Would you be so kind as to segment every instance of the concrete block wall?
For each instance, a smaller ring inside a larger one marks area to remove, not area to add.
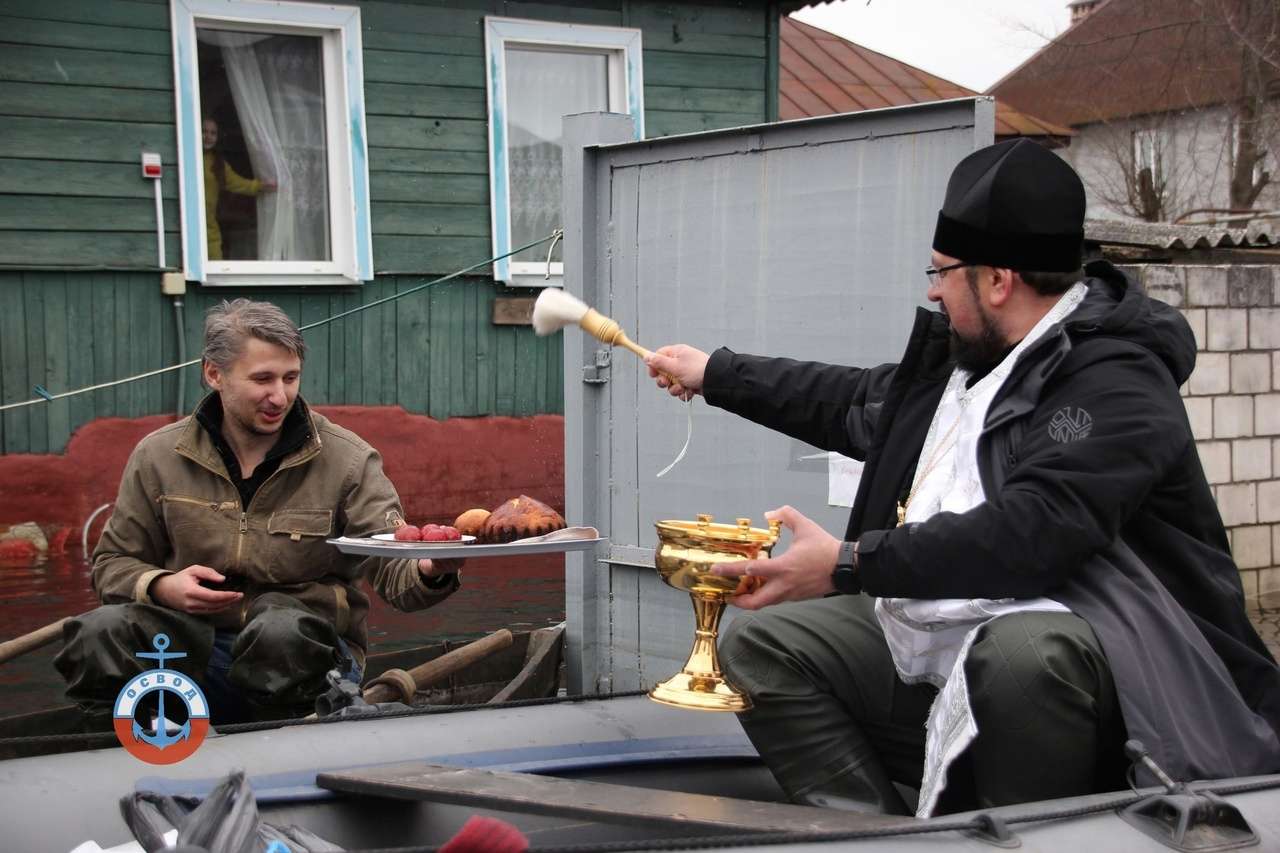
[[[1141,281],[1150,295],[1182,310],[1196,337],[1198,354],[1195,370],[1182,392],[1202,463],[1226,525],[1247,598],[1280,591],[1280,265],[1142,265],[1124,267]]]

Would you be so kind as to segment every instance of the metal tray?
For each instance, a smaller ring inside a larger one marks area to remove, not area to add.
[[[604,537],[528,542],[518,542],[495,544],[460,544],[452,545],[382,542],[366,538],[340,538],[326,540],[344,553],[397,559],[412,558],[425,558],[430,559],[502,557],[564,552],[593,550],[599,542],[606,541]]]

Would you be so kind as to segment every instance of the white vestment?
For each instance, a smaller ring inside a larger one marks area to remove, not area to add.
[[[1021,611],[1069,611],[1062,604],[1047,598],[990,600],[881,598],[876,601],[876,615],[883,629],[899,675],[907,683],[929,682],[940,688],[927,722],[926,753],[917,816],[929,818],[945,785],[947,767],[975,739],[978,729],[971,712],[963,663],[980,626],[998,616]],[[970,372],[956,367],[940,401],[921,452],[906,512],[906,524],[923,522],[938,512],[964,513],[986,500],[977,464],[977,446],[989,406],[1023,351],[1081,304],[1088,288],[1081,282],[1071,287],[1015,348],[991,372],[967,389]],[[945,573],[947,566],[940,565],[934,570]]]

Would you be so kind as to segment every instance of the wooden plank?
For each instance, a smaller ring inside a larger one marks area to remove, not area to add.
[[[670,3],[663,0],[629,0],[629,25],[646,29],[669,28],[674,27],[683,34],[709,34],[764,37],[766,29],[766,11],[764,4],[728,3]]]
[[[765,95],[762,91],[739,89],[722,89],[694,87],[645,86],[646,115],[661,111],[712,112],[724,112],[758,114],[762,121],[765,114]]]
[[[765,63],[761,60],[747,57],[715,55],[693,55],[675,52],[645,50],[645,85],[664,86],[685,86],[695,83],[708,88],[743,89],[763,91],[766,71]]]
[[[474,175],[483,177],[487,187],[488,161],[488,152],[466,151],[449,151],[437,149],[422,149],[371,147],[370,152],[370,167],[372,171],[405,173]]]
[[[664,25],[646,26],[643,30],[642,39],[645,50],[657,50],[696,54],[716,54],[748,57],[763,59],[767,51],[767,42],[763,35],[732,35],[692,32],[673,22],[668,22]]]
[[[0,79],[30,82],[103,86],[140,89],[169,89],[172,78],[172,59],[168,56],[101,50],[90,50],[71,48],[52,48],[32,45],[10,44],[0,49]]]
[[[563,332],[559,332],[546,338],[547,388],[544,400],[540,407],[540,412],[555,414],[564,414],[564,370],[563,347]]]
[[[460,118],[487,120],[487,107],[485,89],[472,87],[412,85],[373,82],[365,85],[366,116],[406,116]]]
[[[458,236],[489,238],[490,215],[487,206],[475,205],[413,203],[377,201],[371,204],[373,230],[375,234],[388,235]],[[3,206],[0,202],[0,221],[3,221]]]
[[[56,385],[47,373],[46,354],[47,347],[44,332],[44,288],[40,285],[41,274],[23,274],[23,317],[27,329],[26,342],[26,384],[28,389],[32,389],[37,385]],[[50,403],[33,406],[29,410],[29,420],[30,428],[28,453],[47,453],[49,449],[48,423]]]
[[[101,273],[91,275],[96,322],[92,326],[95,358],[93,384],[99,384],[116,379],[119,375],[116,370],[116,350],[123,347],[125,340],[117,330],[115,310],[116,292],[113,274]],[[116,391],[113,387],[92,392],[96,417],[117,416]]]
[[[81,273],[67,275],[67,292],[66,315],[68,342],[68,388],[82,388],[94,384],[93,371],[93,338],[94,314],[92,276]],[[94,419],[93,394],[80,394],[69,399],[69,419],[73,430]]]
[[[128,164],[65,161],[34,159],[0,159],[0,193],[51,195],[73,197],[96,196],[118,198],[136,198],[153,199],[154,190],[150,182],[142,178],[136,161]],[[177,179],[162,181],[162,197],[176,200],[178,193]],[[169,175],[174,174],[171,161]]]
[[[390,116],[368,116],[367,121],[370,143],[380,147],[417,149],[470,151],[485,152],[488,147],[487,122],[471,119],[426,118]]]
[[[155,292],[158,296],[157,305],[157,328],[160,345],[156,367],[166,367],[178,362],[177,351],[177,319],[173,306],[173,297],[160,293],[157,285]],[[157,412],[178,413],[177,384],[176,370],[161,374],[156,382],[157,390]],[[158,284],[159,275],[155,275],[153,279]]]
[[[578,23],[608,26],[621,26],[623,22],[622,3],[618,0],[586,0],[572,4],[522,3],[509,3],[508,15],[541,21]]]
[[[371,29],[366,26],[362,35],[362,41],[365,48],[390,51],[415,52],[430,51],[437,54],[448,54],[464,56],[481,56],[484,52],[484,39],[476,35],[460,36]]]
[[[425,379],[429,390],[426,413],[439,421],[449,417],[450,391],[453,382],[460,382],[460,378],[453,375],[455,344],[455,339],[458,329],[454,314],[450,290],[454,282],[433,286],[422,293],[407,299],[425,299],[430,304],[427,339],[422,350],[427,353],[427,371]]]
[[[394,352],[394,337],[386,341],[383,336],[383,313],[389,309],[385,306],[363,311],[355,317],[361,328],[361,339],[359,360],[362,390],[358,401],[366,405],[381,405],[381,388],[387,372],[382,363],[381,356],[385,346],[388,352]],[[362,287],[361,303],[366,304],[377,300],[388,294],[394,285],[392,278],[380,277]]]
[[[172,94],[156,90],[111,88],[98,86],[74,86],[44,83],[30,83],[15,81],[0,81],[0,114],[60,118],[89,118],[119,121],[162,123],[173,123],[174,102]]]
[[[0,199],[0,229],[34,231],[138,231],[151,233],[153,241],[156,227],[154,199],[75,198],[60,196],[25,195],[2,195]],[[165,230],[177,234],[180,222],[177,199],[164,201]]]
[[[156,268],[156,239],[154,233],[61,231],[55,232],[0,231],[0,255],[10,265],[69,267],[100,265],[104,266]],[[168,234],[166,241],[166,258],[176,260],[181,257],[177,234]]]
[[[364,402],[364,386],[365,372],[362,360],[363,331],[362,314],[367,312],[361,312],[338,321],[343,327],[343,346],[340,356],[342,360],[342,370],[345,375],[343,393],[341,399],[342,403],[358,405]],[[358,291],[349,291],[341,295],[341,310],[346,311],[359,307],[362,297],[362,293],[369,285],[365,285]]]
[[[167,5],[126,0],[113,0],[106,2],[99,0],[5,0],[5,11],[11,15],[43,20],[100,24],[169,31],[170,21]]]
[[[470,237],[448,237],[379,235],[375,233],[373,239],[375,267],[380,271],[392,271],[424,275],[439,275],[451,273],[491,257],[491,245],[487,239]]]
[[[489,183],[487,175],[453,174],[418,175],[400,172],[386,172],[370,171],[371,198],[376,201],[426,202],[487,205],[489,198]]]
[[[478,401],[479,394],[478,381],[477,342],[479,338],[488,333],[488,326],[479,314],[481,285],[471,279],[465,278],[460,283],[460,295],[462,303],[461,340],[458,347],[463,379],[460,388],[453,394],[454,402],[452,406],[454,416],[475,416],[479,414]]]
[[[327,324],[305,332],[307,350],[307,366],[312,369],[304,369],[305,396],[308,401],[318,404],[330,403],[330,384],[332,372],[330,361],[330,331],[333,324]],[[299,326],[307,325],[330,316],[329,299],[326,294],[305,291],[298,297],[300,303]]]
[[[51,383],[60,390],[71,390],[75,387],[70,381],[69,359],[70,351],[67,306],[68,297],[66,275],[59,271],[38,276],[43,298],[42,330],[45,343],[45,354],[44,373],[46,377],[46,388]],[[61,453],[69,439],[71,430],[69,404],[74,398],[57,400],[45,407],[48,411],[48,451]],[[26,274],[26,279],[35,278],[37,274]]]
[[[508,327],[513,332],[515,339],[515,359],[513,370],[515,377],[514,414],[518,416],[527,416],[536,412],[537,396],[537,362],[536,353],[537,345],[532,328]]]
[[[373,30],[408,33],[419,33],[430,36],[454,36],[476,38],[483,38],[483,17],[497,11],[493,0],[447,0],[436,6],[426,6],[401,2],[361,2],[361,22],[365,30]]]
[[[143,291],[143,275],[120,276],[127,289],[129,314],[126,324],[118,327],[127,334],[131,345],[125,348],[128,356],[123,370],[119,373],[119,377],[134,376],[162,366],[162,360],[159,348],[159,335],[153,334],[160,322],[157,309],[158,286],[154,292]],[[159,412],[159,382],[155,377],[131,382],[123,386],[128,392],[128,411],[132,417]]]
[[[143,150],[160,152],[164,163],[176,163],[176,151],[173,125],[9,116],[0,123],[0,157],[85,161],[89,159],[100,162],[129,163],[138,168],[139,152]]]
[[[500,415],[516,415],[516,372],[514,367],[516,359],[516,340],[515,329],[511,327],[491,327],[494,341],[496,357],[494,366],[495,388],[494,413]]]
[[[915,818],[862,814],[822,808],[748,800],[521,773],[454,767],[417,761],[317,774],[317,785],[330,790],[402,800],[434,802],[521,813],[576,818],[610,824],[759,833],[829,831],[911,825]]]
[[[0,43],[113,51],[137,54],[153,54],[171,57],[171,40],[169,34],[161,30],[59,21],[40,20],[0,15]]]
[[[474,348],[476,396],[474,414],[496,414],[496,390],[497,350],[493,328],[487,321],[489,314],[489,303],[495,298],[494,293],[497,286],[494,282],[479,283],[472,279],[467,279],[473,288],[475,304],[475,318],[471,337]]]
[[[23,273],[0,273],[0,377],[1,399],[6,403],[28,400],[34,396],[27,382],[27,330],[23,305],[25,285]],[[30,416],[31,406],[3,412],[0,417],[3,421],[4,445],[4,453],[29,452],[31,437]]]
[[[377,349],[374,364],[379,366],[382,377],[378,402],[383,405],[393,405],[400,402],[397,378],[397,355],[401,350],[402,341],[398,336],[398,319],[397,300],[374,309],[381,315],[382,327],[379,336],[374,342]],[[401,286],[402,278],[398,276],[387,281],[387,288],[379,295],[385,297],[397,292]]]
[[[647,116],[646,135],[656,137],[757,124],[763,123],[763,116],[754,114],[721,113],[665,112],[649,112]]]
[[[522,297],[500,296],[494,299],[492,314],[492,324],[497,325],[515,325],[526,326],[531,325],[533,306],[537,297]]]
[[[485,82],[484,64],[480,56],[464,57],[440,53],[412,53],[365,49],[363,57],[364,75],[367,82],[420,84],[442,86],[469,86],[483,89]],[[5,67],[0,63],[0,71]]]
[[[397,320],[395,360],[396,366],[396,400],[411,412],[424,413],[429,410],[431,389],[430,382],[432,363],[430,315],[430,303],[425,294],[421,293],[395,300]],[[407,278],[401,278],[396,281],[398,291],[406,290],[419,283]]]

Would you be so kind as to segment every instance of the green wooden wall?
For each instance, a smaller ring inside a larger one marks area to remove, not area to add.
[[[177,359],[171,304],[160,292],[156,263],[153,188],[139,175],[139,152],[160,151],[168,168],[163,187],[169,265],[180,262],[169,10],[167,0],[0,0],[0,402],[29,398],[34,383],[58,391],[172,363]],[[403,0],[350,3],[361,8],[376,280],[356,288],[257,290],[307,322],[490,257],[483,21],[485,14],[636,27],[643,30],[647,134],[657,136],[766,121],[774,104],[769,87],[776,78],[776,2],[720,0],[684,3],[631,0],[537,3],[496,0]],[[438,417],[561,411],[559,337],[539,341],[528,328],[493,326],[488,311],[495,294],[511,292],[485,278],[469,278],[361,315],[310,339],[306,395],[316,402],[399,405]],[[73,428],[95,417],[171,412],[176,404],[176,381],[171,376],[0,417],[0,451],[59,451]],[[192,287],[187,299],[188,358],[198,353],[200,313],[213,301],[245,291]]]
[[[310,403],[399,406],[437,418],[562,412],[561,334],[539,339],[526,327],[491,325],[491,303],[501,288],[491,281],[470,279],[446,282],[305,332],[308,349],[301,391]],[[160,298],[154,273],[29,271],[0,273],[0,398],[7,402],[31,399],[37,383],[55,393],[134,375],[199,356],[204,311],[228,294],[203,290],[184,297],[185,352],[178,354],[176,313],[168,297]],[[177,372],[0,413],[0,453],[62,451],[74,428],[96,418],[190,411],[203,393],[196,366],[185,369],[185,397],[179,401]],[[412,276],[384,276],[356,291],[237,291],[280,304],[301,326],[423,284],[428,279]]]

